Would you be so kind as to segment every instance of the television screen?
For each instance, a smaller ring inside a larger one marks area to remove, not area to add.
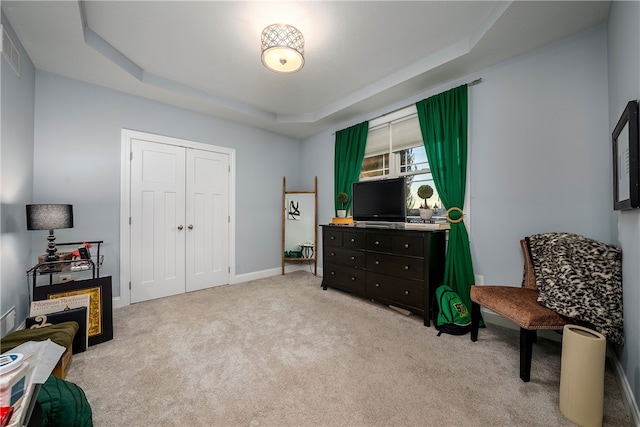
[[[353,184],[352,191],[352,215],[354,221],[374,221],[397,222],[404,222],[406,218],[406,196],[405,198],[406,187],[404,178],[395,178],[384,180],[358,182]]]

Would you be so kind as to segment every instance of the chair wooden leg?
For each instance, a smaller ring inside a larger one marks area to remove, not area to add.
[[[520,327],[520,378],[525,382],[530,382],[530,376],[533,344],[537,339],[537,334],[535,330],[528,330]]]
[[[480,318],[480,305],[472,301],[471,320],[471,342],[477,342],[478,333]]]

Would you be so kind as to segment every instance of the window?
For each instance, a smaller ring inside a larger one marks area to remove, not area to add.
[[[370,180],[392,178],[404,176],[407,184],[407,217],[419,217],[418,208],[425,202],[417,196],[417,190],[420,185],[429,184],[434,190],[434,194],[427,202],[428,206],[437,210],[443,207],[435,188],[425,151],[416,110],[414,105],[371,121],[366,145],[365,154],[359,180]]]

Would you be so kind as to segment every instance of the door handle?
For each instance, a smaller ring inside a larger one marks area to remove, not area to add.
[[[177,230],[183,230],[184,226],[183,228],[183,225],[179,225],[177,228],[179,229]]]
[[[190,224],[188,227],[189,230],[191,230],[195,227],[194,226]]]

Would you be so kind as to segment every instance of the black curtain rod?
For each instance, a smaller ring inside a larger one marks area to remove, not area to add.
[[[415,104],[414,102],[413,104],[407,105],[396,109],[373,118],[368,120],[369,122],[385,116],[388,115],[392,114],[396,112],[404,109],[410,106]],[[478,78],[474,80],[468,83],[467,82],[467,86],[473,86],[478,84],[482,82],[482,78]],[[333,132],[332,135],[335,135],[336,132]]]
[[[384,116],[392,114],[396,112],[404,109],[412,105],[416,105],[413,103],[396,109],[373,118],[368,120],[369,121],[375,120]],[[479,78],[467,83],[467,86],[473,86],[478,84],[482,82],[482,78]]]

